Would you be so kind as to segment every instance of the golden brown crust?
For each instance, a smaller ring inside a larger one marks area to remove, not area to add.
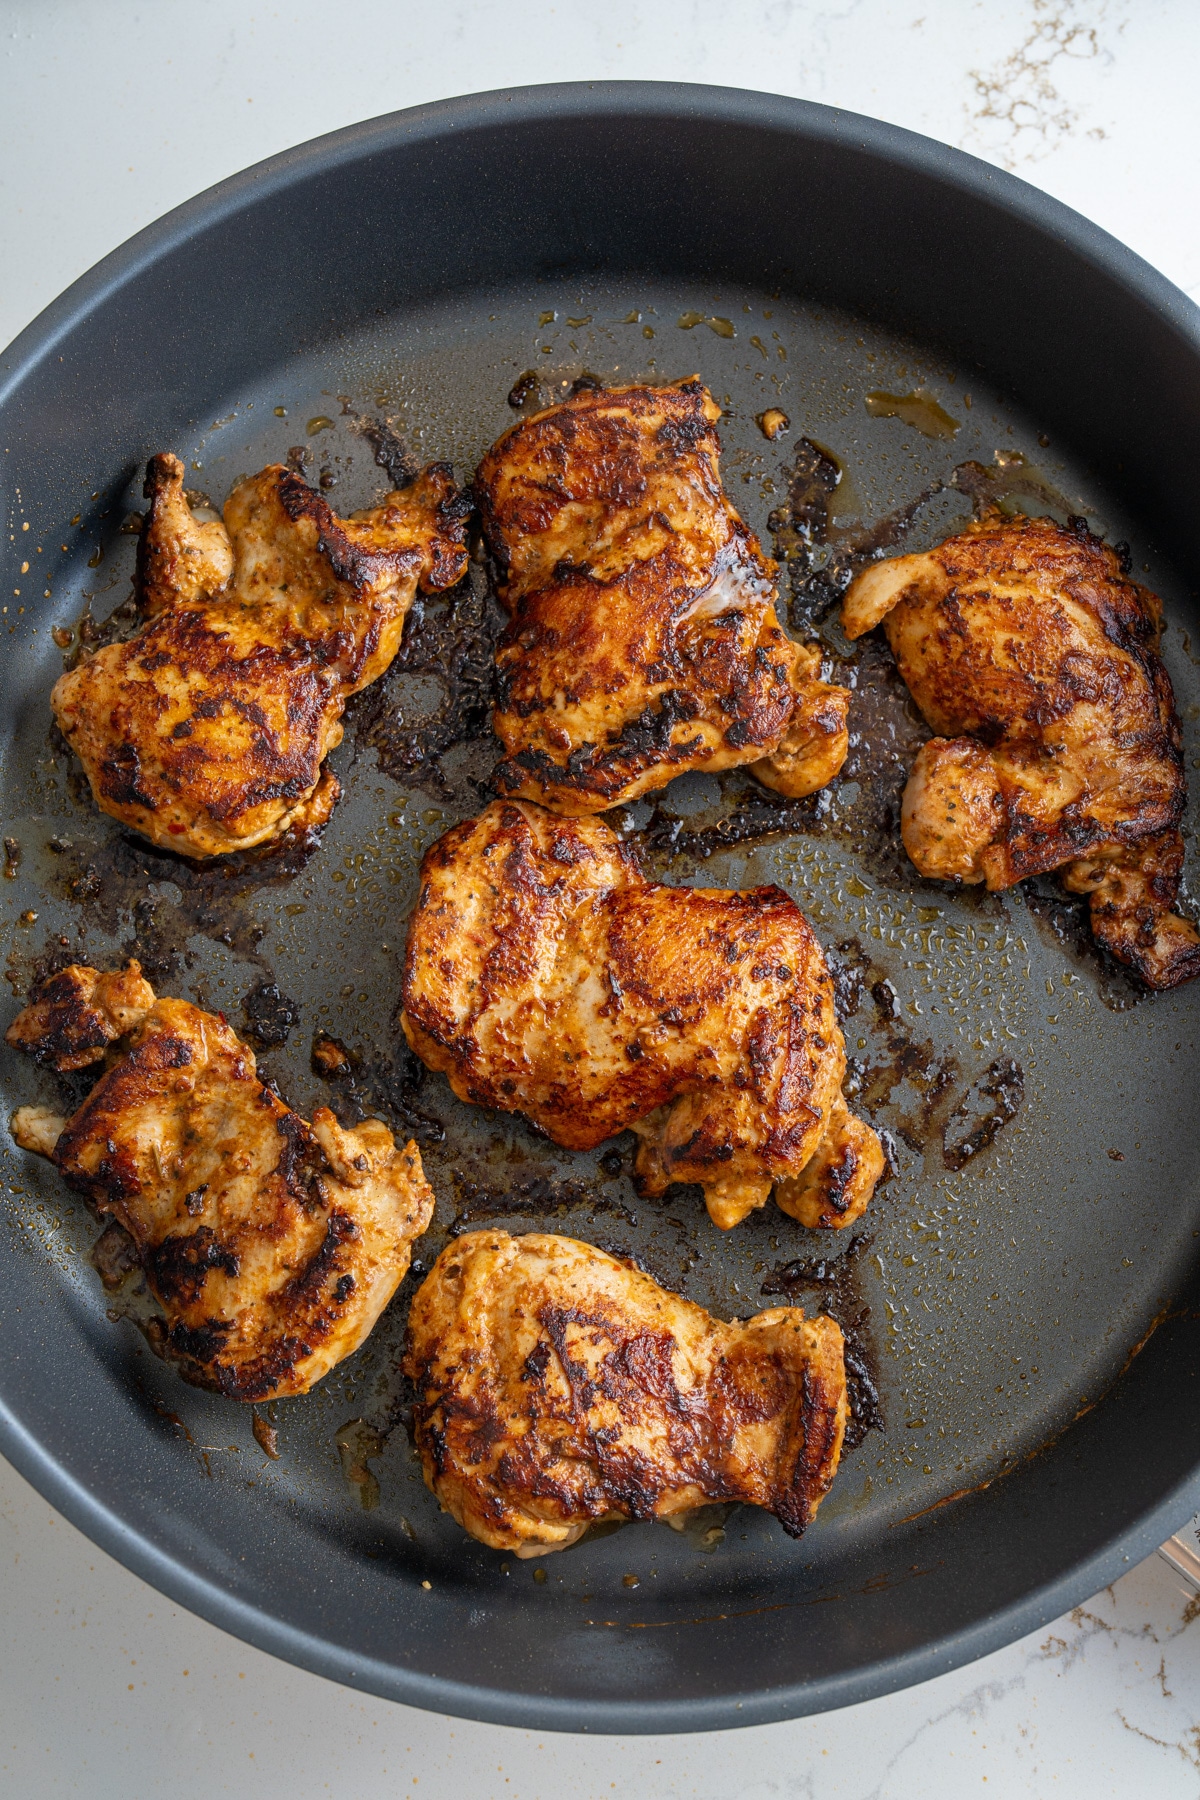
[[[13,1139],[19,1148],[51,1158],[66,1121],[63,1116],[49,1108],[38,1106],[23,1106],[16,1109],[10,1121],[10,1128]]]
[[[257,1078],[254,1056],[220,1017],[149,992],[150,1001],[92,1092],[53,1141],[41,1120],[23,1121],[20,1141],[51,1156],[67,1181],[128,1233],[164,1319],[151,1342],[188,1380],[247,1402],[306,1391],[365,1338],[407,1271],[413,1241],[428,1225],[434,1206],[415,1143],[398,1150],[388,1129],[375,1119],[347,1132],[325,1108],[308,1125]],[[47,1002],[40,1000],[19,1017],[9,1040],[33,1051]]]
[[[818,942],[791,897],[775,887],[740,893],[664,886],[646,881],[618,836],[602,820],[565,820],[524,802],[495,802],[477,819],[453,827],[426,853],[406,950],[402,1022],[410,1044],[466,1100],[524,1114],[556,1142],[582,1150],[632,1125],[642,1138],[636,1168],[644,1191],[658,1195],[672,1182],[699,1182],[716,1222],[726,1229],[767,1200],[773,1181],[799,1174],[818,1146],[839,1096],[846,1059],[829,977]]]
[[[427,1483],[443,1505],[472,1536],[495,1548],[531,1557],[566,1547],[602,1518],[666,1519],[710,1501],[741,1501],[773,1512],[791,1536],[801,1535],[836,1474],[848,1412],[842,1334],[835,1321],[782,1307],[725,1325],[628,1264],[578,1241],[540,1233],[518,1238],[494,1230],[472,1233],[447,1246],[412,1302],[404,1367],[416,1390],[414,1432]]]
[[[849,749],[848,719],[850,690],[819,680],[820,656],[817,650],[798,646],[793,676],[797,700],[789,724],[776,750],[767,757],[749,764],[749,772],[766,786],[790,798],[801,798],[819,790],[835,777],[844,763]]]
[[[155,1003],[155,992],[142,976],[140,964],[132,960],[124,970],[105,973],[83,965],[70,965],[38,984],[28,1003],[5,1033],[6,1042],[61,1072],[76,1070],[103,1059],[108,1046],[134,1028]]]
[[[497,649],[498,697],[493,726],[507,753],[495,776],[502,790],[574,817],[602,811],[663,785],[683,770],[757,764],[776,751],[813,676],[807,659],[780,629],[774,606],[776,568],[729,502],[718,476],[717,406],[698,378],[667,386],[588,389],[515,425],[482,460],[475,485],[488,542],[500,570],[500,596],[512,617]],[[827,732],[824,761],[810,753],[807,776],[838,767],[846,754],[845,716],[826,695],[825,705],[808,707],[808,734]]]
[[[1070,891],[1090,895],[1090,924],[1097,939],[1119,959],[1134,969],[1148,985],[1160,990],[1175,987],[1200,975],[1200,936],[1192,922],[1171,912],[1182,878],[1185,845],[1177,829],[1130,846],[1109,846],[1063,868],[1062,883]]]
[[[986,877],[986,860],[1004,829],[1004,801],[999,773],[992,755],[972,738],[932,738],[920,748],[906,784],[901,805],[901,835],[907,853],[918,870],[928,878],[958,880],[968,884],[982,883]]]
[[[60,727],[85,766],[98,806],[162,846],[197,858],[218,855],[323,822],[337,796],[336,782],[321,763],[341,739],[345,699],[378,677],[394,658],[414,592],[449,586],[465,571],[466,505],[445,465],[433,465],[410,486],[350,519],[338,519],[323,497],[282,466],[272,466],[233,490],[221,522],[197,523],[183,496],[183,464],[163,454],[150,463],[146,491],[151,500],[139,547],[139,600],[146,622],[129,641],[108,645],[57,681],[51,699]]]
[[[882,621],[901,673],[935,734],[917,759],[903,804],[903,842],[921,873],[1004,888],[1028,876],[1099,860],[1108,873],[1098,888],[1084,872],[1067,885],[1096,894],[1091,913],[1098,938],[1153,986],[1172,986],[1200,970],[1200,939],[1189,922],[1171,914],[1182,865],[1178,829],[1186,797],[1180,732],[1170,679],[1158,652],[1162,608],[1157,596],[1128,578],[1115,551],[1085,529],[992,511],[932,551],[877,564],[858,578],[846,597],[842,621],[852,637]]]
[[[777,1184],[774,1197],[782,1210],[810,1229],[845,1229],[863,1214],[887,1164],[878,1134],[850,1112],[840,1091],[832,1108],[827,1128],[808,1164],[799,1176],[787,1178]]]
[[[227,530],[216,513],[200,519],[184,495],[184,465],[171,453],[161,453],[149,459],[142,496],[150,502],[138,540],[135,585],[140,612],[148,619],[178,605],[200,602],[224,588],[233,574],[233,554]]]

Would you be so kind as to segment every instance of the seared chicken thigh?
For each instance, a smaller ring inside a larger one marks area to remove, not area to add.
[[[669,1519],[710,1501],[738,1501],[766,1508],[796,1537],[809,1524],[836,1473],[848,1415],[842,1332],[833,1320],[782,1307],[724,1325],[627,1263],[574,1239],[537,1234],[517,1238],[487,1230],[466,1235],[445,1248],[411,1305],[404,1368],[415,1388],[414,1433],[428,1486],[469,1534],[491,1547],[533,1558],[569,1546],[601,1519]]]
[[[105,1060],[105,1073],[69,1121],[37,1106],[19,1108],[11,1124],[16,1143],[51,1158],[69,1183],[86,1194],[96,1213],[122,1226],[164,1315],[150,1341],[187,1379],[246,1402],[304,1392],[363,1342],[408,1270],[413,1240],[427,1228],[435,1204],[414,1142],[400,1149],[378,1119],[344,1130],[328,1109],[317,1109],[311,1127],[258,1078],[253,1054],[220,1018],[179,999],[157,998],[135,962],[120,976],[72,965],[45,983],[7,1032],[8,1042],[63,1070]]]
[[[878,562],[858,577],[844,599],[843,623],[852,639],[882,622],[901,674],[936,734],[917,756],[902,802],[902,834],[906,849],[921,874],[1003,889],[1027,876],[1058,869],[1068,890],[1089,894],[1092,930],[1101,943],[1152,987],[1169,988],[1200,974],[1200,934],[1173,910],[1184,863],[1179,825],[1186,797],[1181,740],[1170,679],[1159,654],[1161,602],[1127,577],[1114,550],[1084,530],[993,511],[932,551]]]
[[[57,680],[51,702],[60,727],[85,767],[98,806],[162,847],[195,857],[211,857],[324,823],[338,796],[338,783],[322,760],[342,739],[345,700],[381,675],[396,654],[414,593],[449,587],[465,572],[466,505],[446,465],[431,465],[410,487],[389,494],[379,506],[341,520],[321,495],[283,466],[272,466],[233,489],[221,520],[196,518],[183,493],[183,465],[172,455],[158,455],[148,465],[145,495],[151,501],[138,548],[137,597],[145,622],[131,639],[108,645]]]
[[[500,570],[500,597],[511,617],[497,651],[498,695],[493,727],[507,754],[494,777],[501,790],[576,817],[602,811],[659,787],[689,768],[715,771],[748,763],[759,780],[789,796],[809,794],[830,780],[846,758],[848,691],[820,681],[820,653],[787,639],[775,616],[775,569],[724,493],[718,470],[717,407],[697,377],[671,386],[586,389],[511,428],[482,460],[475,489],[490,549]]]
[[[419,900],[409,926],[401,1018],[409,1043],[428,1066],[445,1072],[461,1099],[523,1114],[559,1145],[584,1150],[631,1126],[641,1139],[635,1167],[643,1191],[658,1196],[673,1182],[700,1183],[714,1223],[729,1229],[770,1197],[805,1225],[837,1228],[851,1223],[865,1208],[884,1164],[876,1133],[847,1112],[841,1089],[846,1059],[830,979],[818,942],[791,897],[776,887],[737,892],[660,886],[643,878],[627,845],[601,820],[565,820],[528,803],[502,801],[444,834],[423,859]]]

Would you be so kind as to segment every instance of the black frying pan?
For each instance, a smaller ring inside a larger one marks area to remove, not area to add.
[[[922,885],[895,846],[895,803],[921,728],[877,643],[838,663],[857,690],[853,759],[829,797],[783,809],[742,775],[687,779],[623,818],[665,880],[790,886],[835,958],[862,1109],[889,1133],[896,1170],[852,1241],[806,1235],[771,1208],[722,1238],[691,1192],[638,1201],[623,1140],[599,1158],[559,1154],[520,1123],[461,1107],[402,1053],[393,1028],[398,955],[421,850],[478,802],[486,774],[490,609],[482,564],[456,597],[415,614],[392,676],[357,702],[337,764],[347,793],[317,853],[191,868],[140,846],[95,812],[51,729],[47,694],[87,595],[96,620],[125,598],[145,457],[174,447],[217,503],[238,475],[288,453],[348,511],[415,460],[451,455],[463,475],[513,415],[507,393],[532,368],[545,399],[586,371],[607,379],[703,374],[723,405],[726,483],[754,526],[789,551],[793,619],[844,652],[829,605],[844,572],[876,542],[928,543],[968,514],[971,493],[1085,513],[1167,598],[1166,652],[1195,756],[1196,493],[1200,490],[1200,314],[1164,280],[1085,221],[998,171],[889,126],[793,101],[706,88],[602,83],[472,97],[356,127],[262,165],[190,203],[110,257],[44,314],[4,356],[0,409],[4,506],[4,835],[14,840],[1,920],[16,985],[57,957],[140,955],[162,990],[194,996],[258,1033],[265,1063],[297,1107],[330,1098],[308,1061],[313,1030],[333,1030],[358,1057],[336,1103],[417,1131],[440,1204],[422,1259],[473,1221],[567,1231],[640,1256],[657,1276],[729,1316],[786,1298],[836,1311],[852,1335],[859,1438],[816,1525],[799,1544],[753,1510],[709,1515],[687,1533],[632,1526],[530,1567],[470,1544],[427,1496],[406,1439],[394,1368],[413,1280],[366,1347],[311,1396],[275,1408],[280,1460],[263,1456],[246,1411],[187,1388],[157,1362],[85,1261],[96,1228],[51,1171],[5,1146],[0,1447],[43,1493],[100,1544],[182,1603],[272,1652],[383,1696],[510,1724],[626,1732],[749,1724],[857,1701],[980,1656],[1095,1591],[1169,1535],[1200,1502],[1194,1254],[1199,1231],[1195,1048],[1200,986],[1152,998],[1091,950],[1077,909],[1049,883],[993,897]],[[866,410],[864,394],[928,388],[958,426],[951,439]],[[4,1053],[4,1104],[60,1096],[49,1079]],[[771,404],[788,412],[791,433],[769,443],[753,422]]]

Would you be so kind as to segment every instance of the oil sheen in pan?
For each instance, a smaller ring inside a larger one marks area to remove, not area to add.
[[[257,1034],[263,1064],[295,1105],[376,1112],[419,1137],[439,1209],[404,1288],[366,1347],[306,1398],[276,1404],[254,1437],[249,1414],[178,1383],[113,1315],[137,1306],[125,1288],[105,1292],[86,1259],[96,1228],[50,1171],[9,1154],[6,1221],[39,1281],[72,1283],[99,1330],[126,1333],[129,1377],[160,1427],[180,1434],[201,1478],[247,1484],[247,1504],[301,1510],[314,1528],[457,1578],[501,1580],[501,1565],[436,1511],[408,1446],[395,1367],[411,1289],[449,1234],[484,1221],[577,1234],[638,1259],[660,1279],[727,1317],[785,1301],[834,1311],[852,1335],[858,1424],[834,1491],[800,1547],[750,1509],[684,1537],[652,1526],[591,1539],[549,1564],[548,1580],[582,1596],[631,1570],[694,1595],[800,1557],[808,1564],[997,1474],[1060,1432],[1109,1382],[1165,1302],[1186,1220],[1132,1213],[1128,1196],[1183,1186],[1185,1148],[1155,1120],[1170,1104],[1170,1071],[1195,1056],[1196,995],[1149,998],[1095,954],[1075,908],[1047,881],[1032,892],[954,894],[916,880],[895,839],[896,803],[913,750],[925,734],[876,639],[851,649],[837,633],[835,599],[857,556],[901,543],[918,549],[964,519],[982,492],[1035,511],[1057,499],[1133,549],[1136,568],[1172,602],[1172,571],[1154,564],[1115,500],[971,376],[854,320],[760,292],[555,288],[549,284],[426,316],[289,364],[260,388],[219,398],[211,430],[176,441],[200,491],[219,504],[239,475],[286,458],[348,512],[417,462],[450,456],[463,479],[517,411],[565,393],[577,377],[670,379],[699,370],[722,405],[725,483],[750,522],[788,558],[781,584],[796,624],[821,633],[836,677],[856,688],[850,761],[829,792],[788,806],[741,774],[687,777],[620,816],[661,879],[723,887],[776,881],[793,892],[831,953],[859,1106],[886,1134],[894,1170],[852,1240],[804,1232],[770,1205],[729,1235],[717,1234],[691,1191],[642,1202],[629,1183],[630,1142],[571,1157],[520,1123],[461,1105],[406,1053],[394,1029],[400,954],[421,853],[450,824],[478,808],[495,752],[487,731],[490,644],[499,618],[478,556],[462,589],[415,611],[394,671],[351,705],[346,742],[332,757],[346,791],[320,846],[193,869],[125,838],[93,810],[69,757],[47,737],[48,708],[31,708],[5,774],[7,861],[3,945],[18,990],[45,961],[138,954],[164,991],[187,994]],[[127,595],[141,476],[110,496],[101,538],[64,528],[39,557],[64,626],[89,608],[102,621]],[[911,419],[869,411],[866,394],[931,394],[958,430],[927,437]],[[1173,624],[1165,639],[1191,759],[1200,688],[1189,645]],[[27,1099],[50,1093],[52,1080],[23,1065],[12,1074]],[[769,439],[755,421],[774,408],[791,426]],[[45,693],[65,651],[45,641]],[[1099,1335],[1099,1317],[1125,1320],[1122,1337]]]

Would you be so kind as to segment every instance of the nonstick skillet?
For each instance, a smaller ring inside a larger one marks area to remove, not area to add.
[[[984,501],[1086,516],[1166,598],[1166,651],[1194,764],[1200,647],[1200,315],[1171,285],[1094,227],[1020,182],[944,147],[860,117],[759,94],[652,84],[588,84],[475,96],[366,123],[269,161],[183,207],[99,264],[23,334],[2,359],[4,948],[15,990],[58,961],[139,955],[158,987],[228,1013],[294,1105],[378,1113],[419,1137],[439,1209],[418,1265],[475,1222],[572,1233],[639,1258],[657,1277],[728,1317],[787,1300],[836,1313],[851,1338],[857,1437],[817,1523],[799,1543],[754,1510],[710,1509],[684,1531],[628,1526],[531,1567],[481,1549],[436,1510],[409,1449],[395,1364],[418,1266],[368,1345],[308,1397],[252,1413],[186,1387],[150,1354],[136,1328],[137,1293],[105,1290],[86,1260],[97,1228],[52,1172],[4,1144],[0,1448],[77,1526],[173,1598],[248,1640],[332,1678],[407,1702],[514,1725],[625,1732],[743,1725],[838,1706],[930,1676],[999,1646],[1094,1592],[1168,1536],[1200,1504],[1198,1023],[1200,986],[1151,997],[1091,949],[1079,909],[1049,881],[993,897],[920,883],[896,846],[896,800],[922,730],[879,643],[844,644],[833,604],[850,570],[881,548],[926,545]],[[625,1139],[590,1157],[562,1154],[517,1121],[462,1107],[407,1057],[394,1029],[399,953],[422,850],[487,792],[490,647],[497,620],[482,559],[456,595],[415,612],[392,675],[354,703],[336,765],[346,792],[320,847],[196,868],[149,850],[96,813],[51,725],[47,694],[62,662],[126,600],[146,456],[173,447],[200,493],[219,504],[238,475],[287,457],[347,512],[426,459],[451,457],[463,478],[518,409],[565,393],[579,377],[672,379],[699,370],[723,407],[724,478],[738,506],[781,556],[794,628],[817,631],[855,696],[852,759],[829,794],[788,807],[741,775],[687,778],[620,816],[660,878],[725,887],[779,881],[794,893],[831,953],[860,1109],[887,1133],[894,1171],[851,1239],[805,1233],[771,1207],[723,1237],[687,1189],[647,1203],[634,1194]],[[3,1105],[62,1097],[49,1078],[4,1053]],[[327,1082],[309,1060],[319,1031],[348,1047],[350,1075]],[[791,427],[770,440],[755,420],[775,407]]]

